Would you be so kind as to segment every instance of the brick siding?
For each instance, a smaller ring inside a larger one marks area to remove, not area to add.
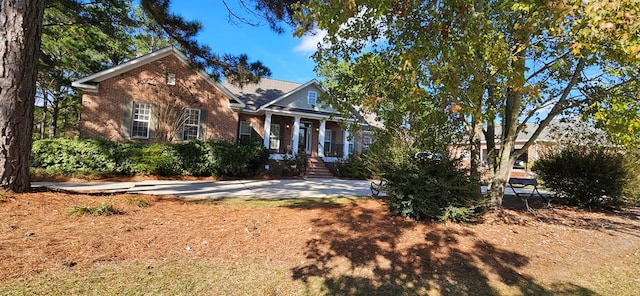
[[[205,79],[172,54],[163,58],[101,82],[98,92],[85,92],[82,97],[82,107],[80,125],[80,135],[86,137],[95,137],[104,138],[116,141],[126,141],[132,139],[123,134],[123,126],[125,102],[130,101],[150,103],[158,105],[159,114],[168,113],[173,108],[196,108],[206,110],[206,127],[204,139],[213,139],[235,141],[237,135],[239,111],[232,110],[229,106],[229,99]],[[175,85],[168,85],[166,79],[168,73],[175,73],[176,81]],[[154,142],[160,139],[149,139]]]

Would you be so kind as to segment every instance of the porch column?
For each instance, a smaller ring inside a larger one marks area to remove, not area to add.
[[[300,125],[300,121],[301,117],[299,116],[295,116],[294,125],[293,124],[292,135],[293,142],[292,153],[293,155],[297,155],[299,146],[299,137]]]
[[[343,158],[347,158],[349,155],[349,145],[348,138],[349,136],[348,127],[345,127],[343,134]]]
[[[270,128],[271,124],[272,114],[271,112],[266,112],[265,114],[265,118],[263,130],[264,131],[263,136],[263,144],[265,148],[269,149],[270,147]]]
[[[320,120],[319,132],[318,145],[318,157],[325,157],[324,152],[325,148],[324,145],[325,141],[325,137],[326,121],[324,120]]]

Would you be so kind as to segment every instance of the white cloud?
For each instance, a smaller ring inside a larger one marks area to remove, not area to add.
[[[314,53],[317,49],[319,43],[322,43],[323,38],[326,36],[327,32],[324,30],[314,30],[310,33],[305,35],[301,38],[301,42],[293,48],[293,52],[305,54],[310,54]]]

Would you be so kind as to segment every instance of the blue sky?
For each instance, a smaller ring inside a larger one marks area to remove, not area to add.
[[[314,50],[318,40],[313,37],[297,38],[292,36],[292,28],[287,28],[283,34],[274,33],[266,24],[256,27],[241,23],[235,24],[230,24],[227,10],[223,4],[222,0],[173,0],[170,7],[172,12],[182,16],[189,20],[199,20],[203,25],[203,29],[196,39],[211,47],[215,53],[222,54],[228,53],[236,55],[244,53],[248,55],[251,61],[259,60],[272,71],[271,78],[303,83],[317,77],[313,71],[314,64],[310,57]],[[227,0],[228,5],[237,5],[237,0]],[[239,8],[233,11],[241,11]]]

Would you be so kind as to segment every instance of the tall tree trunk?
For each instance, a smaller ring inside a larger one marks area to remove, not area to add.
[[[38,54],[42,30],[42,21],[44,9],[44,0],[0,0],[0,125],[0,185],[16,192],[25,192],[30,188],[29,163],[32,141],[33,115],[35,100]]]
[[[470,165],[471,176],[474,181],[480,181],[481,175],[481,162],[480,155],[482,131],[482,122],[477,117],[473,118],[471,123],[472,133],[470,141],[470,160],[471,158]]]
[[[60,93],[58,92],[54,92],[52,98],[51,113],[52,111],[51,121],[49,127],[49,138],[52,138],[56,137],[57,133],[57,124],[59,115],[60,105]]]
[[[510,64],[514,74],[508,83],[509,87],[506,92],[504,111],[502,119],[502,133],[500,139],[500,146],[498,156],[492,175],[489,180],[488,191],[491,207],[495,209],[501,209],[506,186],[516,159],[514,155],[515,142],[517,138],[519,125],[518,118],[522,104],[524,87],[526,79],[525,78],[526,45],[529,40],[528,32],[525,30],[521,32],[516,30],[514,34],[513,59]],[[513,22],[519,22],[516,18]]]

